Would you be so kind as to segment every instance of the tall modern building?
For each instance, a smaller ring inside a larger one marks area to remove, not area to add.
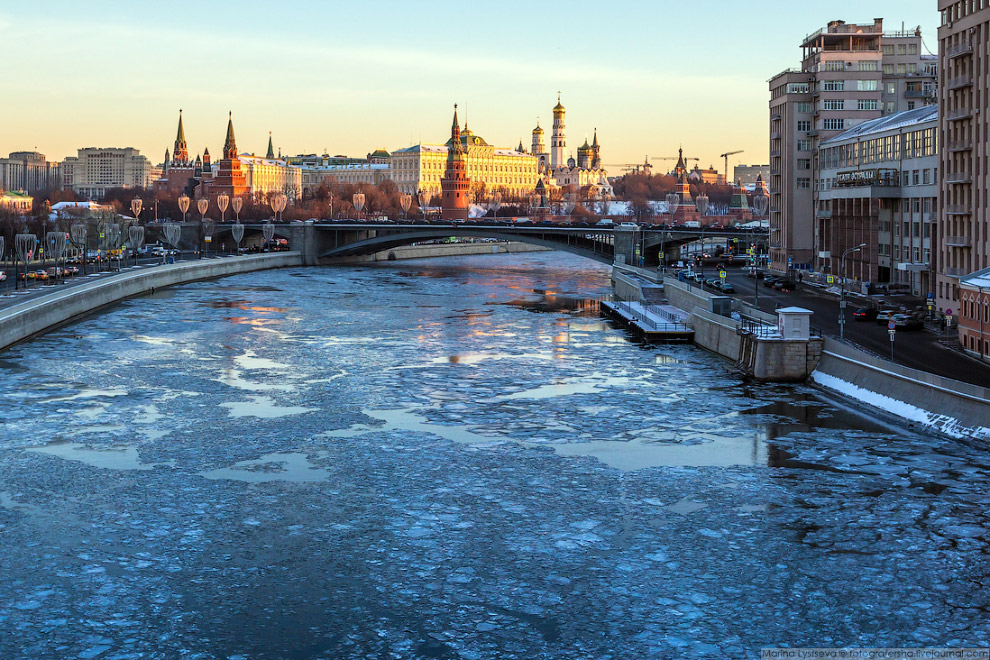
[[[990,134],[990,9],[985,2],[975,3],[969,0],[938,0],[942,23],[939,29],[939,137],[940,141],[938,231],[940,240],[937,267],[936,305],[940,312],[960,317],[960,328],[967,315],[972,316],[973,328],[990,327],[990,323],[978,323],[974,310],[979,310],[980,320],[987,315],[986,294],[980,291],[981,304],[977,305],[971,300],[963,301],[960,296],[960,278],[990,266],[990,211],[988,207],[988,142]],[[977,350],[975,342],[984,342],[983,331],[971,332],[965,338],[960,334],[967,349]]]
[[[821,270],[831,259],[830,251],[817,248],[821,237],[829,233],[826,217],[816,217],[816,191],[820,180],[817,152],[820,143],[866,121],[929,104],[933,99],[936,63],[933,57],[925,55],[920,30],[883,33],[883,19],[875,19],[872,23],[856,24],[834,21],[803,39],[801,69],[788,69],[770,80],[770,265],[773,270]]]

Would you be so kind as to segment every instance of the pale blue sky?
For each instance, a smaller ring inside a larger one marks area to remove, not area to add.
[[[269,131],[284,153],[332,152],[360,156],[378,147],[400,148],[419,141],[446,140],[453,102],[458,102],[473,131],[497,146],[527,145],[538,115],[548,128],[558,88],[567,109],[568,150],[573,152],[597,126],[605,161],[617,174],[620,164],[676,153],[678,147],[721,169],[718,153],[744,148],[735,163],[767,162],[767,79],[785,68],[799,66],[801,38],[833,19],[864,23],[883,16],[887,30],[921,25],[927,46],[934,52],[938,17],[935,0],[834,1],[825,3],[714,0],[634,2],[380,2],[372,3],[303,0],[281,3],[70,1],[0,2],[0,48],[8,92],[0,106],[0,153],[35,148],[58,160],[85,146],[135,146],[158,163],[173,142],[178,110],[183,108],[190,151],[220,154],[228,109],[233,111],[239,149],[263,152]]]

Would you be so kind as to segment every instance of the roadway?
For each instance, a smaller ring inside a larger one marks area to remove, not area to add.
[[[928,330],[898,330],[895,335],[894,348],[894,363],[984,387],[990,387],[990,367],[940,342],[948,336]],[[786,293],[764,287],[762,281],[746,277],[741,267],[733,266],[727,270],[727,278],[737,290],[736,296],[750,303],[754,300],[755,288],[759,286],[759,309],[772,314],[777,307],[798,306],[813,310],[812,324],[826,335],[838,338],[838,316],[839,306],[837,297],[816,287],[799,285],[797,291]],[[858,322],[852,320],[852,312],[860,306],[860,301],[847,299],[845,338],[852,343],[882,358],[890,359],[891,350],[887,326],[873,321]],[[709,278],[719,276],[715,268],[705,266],[705,276]],[[897,301],[895,296],[887,300]],[[954,336],[956,329],[949,331]]]

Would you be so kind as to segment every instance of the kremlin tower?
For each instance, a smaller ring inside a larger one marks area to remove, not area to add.
[[[553,112],[554,117],[553,124],[551,142],[551,168],[555,170],[565,166],[566,139],[565,134],[565,109],[560,100],[560,94],[558,91],[558,104],[554,107]]]
[[[454,220],[466,221],[468,216],[468,195],[471,183],[467,177],[465,152],[462,144],[457,112],[457,107],[455,103],[451,135],[448,147],[446,170],[441,180],[442,202],[442,208],[441,219],[446,220]]]
[[[232,198],[236,196],[245,197],[249,192],[245,177],[237,151],[231,114],[229,118],[222,159],[219,161],[217,174],[208,184],[199,196],[209,198],[214,205],[217,197],[221,194],[225,194]],[[208,167],[208,161],[204,158],[204,170]]]

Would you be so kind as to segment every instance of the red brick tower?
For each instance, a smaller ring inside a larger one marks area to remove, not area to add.
[[[246,185],[246,180],[238,157],[231,116],[228,122],[227,133],[223,150],[223,156],[219,163],[217,175],[210,184],[207,193],[212,202],[217,196],[224,193],[230,197],[239,196],[243,197],[248,195],[250,191]]]
[[[457,111],[457,107],[455,103],[453,121],[451,131],[451,138],[448,144],[448,153],[445,173],[441,180],[442,200],[442,208],[441,219],[446,220],[467,220],[468,214],[468,195],[470,187],[470,181],[467,176],[465,155],[461,140]]]
[[[172,155],[173,161],[176,165],[183,164],[188,164],[191,162],[189,157],[182,119],[182,111],[180,108],[180,114],[178,124],[177,134]]]

